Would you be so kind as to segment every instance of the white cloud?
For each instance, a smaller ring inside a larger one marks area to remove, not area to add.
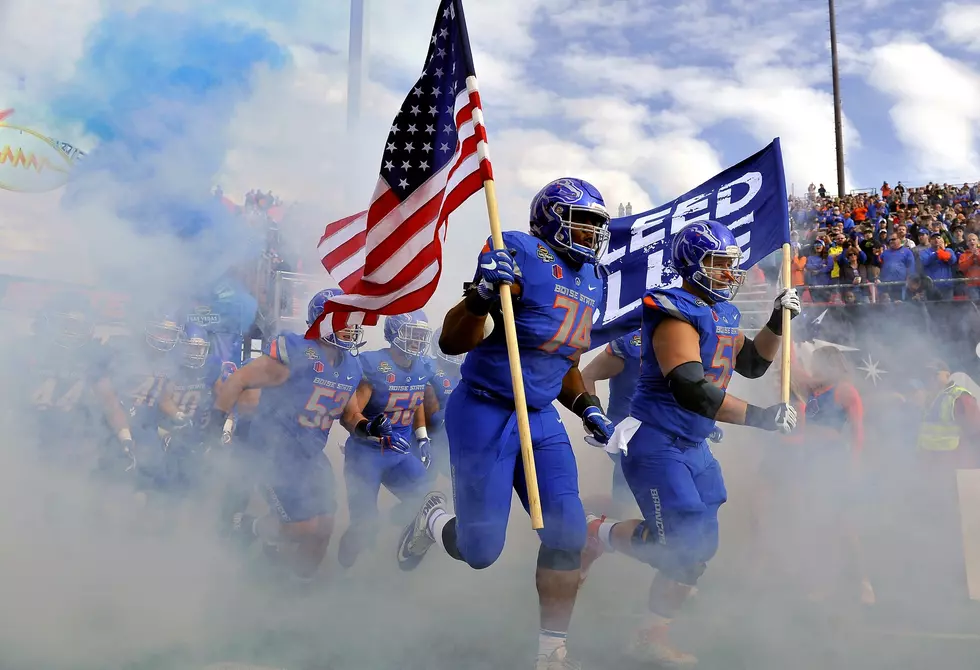
[[[833,133],[833,99],[829,93],[808,85],[806,75],[791,69],[761,65],[741,66],[730,72],[694,67],[667,68],[647,59],[619,57],[592,58],[577,54],[564,60],[565,65],[578,76],[599,86],[608,86],[611,94],[642,101],[645,107],[635,107],[656,123],[672,123],[685,130],[689,145],[682,154],[666,154],[659,157],[662,163],[694,166],[693,172],[707,178],[715,173],[702,171],[711,161],[691,160],[691,148],[703,130],[727,120],[738,121],[762,148],[778,135],[781,139],[788,182],[802,184],[822,180],[836,172]],[[688,182],[688,174],[676,173],[668,168],[658,189],[669,192],[680,182],[688,183],[688,188],[699,182]],[[622,161],[628,164],[642,143],[635,137],[620,146]],[[846,120],[846,146],[856,149],[860,140],[857,130]],[[706,146],[692,154],[703,159],[709,152],[717,156],[716,149]]]
[[[980,128],[980,75],[964,64],[945,56],[928,44],[908,41],[894,43],[874,49],[870,55],[872,67],[868,82],[896,101],[890,112],[898,138],[910,150],[912,157],[906,167],[927,180],[959,180],[980,174],[980,157],[978,153],[978,132]],[[928,82],[928,85],[909,85],[913,82]]]
[[[971,4],[945,3],[941,10],[937,25],[945,34],[949,40],[972,51],[980,52],[980,5]]]

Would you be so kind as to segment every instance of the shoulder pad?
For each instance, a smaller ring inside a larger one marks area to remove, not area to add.
[[[289,367],[290,366],[289,347],[289,342],[288,335],[284,334],[279,334],[270,343],[268,347],[267,355],[271,358]]]
[[[626,357],[624,337],[629,337],[629,335],[623,337],[617,338],[609,342],[607,349],[608,353],[614,356],[623,359],[627,358]]]
[[[647,292],[643,299],[643,303],[646,308],[655,310],[673,318],[690,323],[694,322],[701,313],[710,311],[710,306],[703,300],[681,289],[653,289]]]

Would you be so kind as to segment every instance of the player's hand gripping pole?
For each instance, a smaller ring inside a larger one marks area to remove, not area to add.
[[[791,395],[791,321],[791,312],[783,307],[782,312],[781,375],[781,402],[789,404]],[[792,288],[792,252],[790,243],[785,243],[782,247],[782,269],[781,276],[783,288]]]
[[[532,447],[527,409],[510,285],[503,284],[499,286],[500,294],[500,301],[517,416],[522,458],[526,481],[527,497],[532,529],[540,531],[544,526]],[[490,225],[492,241],[494,249],[504,249],[495,189],[495,182],[491,179],[484,181],[484,188]]]

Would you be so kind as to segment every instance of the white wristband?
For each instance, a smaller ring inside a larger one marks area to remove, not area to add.
[[[117,433],[117,437],[120,442],[132,441],[132,437],[131,432],[128,428],[122,428]]]
[[[427,439],[427,430],[425,426],[415,429],[415,436],[417,440]]]

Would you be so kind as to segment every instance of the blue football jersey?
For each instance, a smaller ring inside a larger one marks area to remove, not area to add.
[[[808,394],[806,403],[805,418],[807,424],[819,425],[827,427],[840,432],[849,420],[847,409],[838,402],[838,386],[830,386],[819,390],[813,390]]]
[[[607,412],[607,416],[616,425],[629,415],[632,396],[636,389],[640,373],[641,345],[641,333],[639,329],[612,341],[607,345],[606,352],[624,361],[624,368],[621,373],[609,380],[610,391]]]
[[[289,333],[276,336],[265,349],[265,355],[290,368],[290,376],[281,386],[262,388],[261,397],[252,422],[250,441],[282,453],[304,457],[312,457],[322,452],[334,421],[341,417],[346,404],[361,380],[361,370],[357,359],[349,353],[328,345],[306,340],[302,334]],[[328,352],[341,352],[340,364],[335,367],[331,364]]]
[[[203,438],[203,432],[209,422],[214,399],[213,387],[221,374],[221,364],[213,359],[209,359],[202,368],[190,368],[183,366],[178,367],[170,379],[172,399],[178,410],[192,421],[191,434],[184,434],[188,439]]]
[[[169,378],[176,369],[176,360],[171,352],[160,352],[149,347],[140,335],[108,342],[102,353],[103,361],[100,376],[108,379],[112,386],[120,403],[129,415],[129,424],[136,440],[151,438],[156,435],[158,422],[158,404],[165,391]]]
[[[95,342],[76,349],[35,342],[20,351],[28,351],[23,378],[19,376],[26,394],[25,402],[21,407],[37,427],[39,439],[44,447],[47,443],[67,440],[74,441],[89,433],[94,427],[93,418],[99,415],[97,403],[93,402],[92,358],[98,346]]]
[[[219,362],[230,362],[240,367],[244,362],[244,338],[250,329],[257,314],[258,304],[256,300],[243,285],[233,280],[227,279],[219,282],[212,292],[191,305],[187,315],[187,320],[201,326],[208,332],[210,343],[209,359],[215,359]]]
[[[699,334],[701,359],[707,380],[722,389],[727,389],[734,369],[735,348],[741,316],[738,308],[729,302],[721,302],[710,305],[680,287],[650,290],[644,297],[642,311],[642,356],[640,378],[631,405],[632,416],[673,436],[699,442],[706,439],[715,427],[716,422],[681,407],[674,398],[660,368],[652,344],[654,329],[666,318],[674,318],[690,323]]]
[[[459,367],[438,361],[434,361],[434,374],[431,382],[438,402],[440,410],[444,409],[449,398],[461,379]]]
[[[602,283],[593,264],[585,264],[578,270],[573,269],[541,240],[527,233],[507,230],[503,235],[505,246],[512,251],[523,276],[522,293],[514,302],[515,318],[527,404],[530,408],[540,409],[548,406],[558,397],[563,379],[572,364],[571,357],[579,351],[587,351],[590,346],[594,310],[602,294]],[[467,355],[461,369],[462,378],[471,386],[512,401],[513,393],[504,329],[498,309],[490,313],[494,321],[494,328],[490,335]]]
[[[394,436],[402,437],[411,445],[414,441],[413,419],[416,409],[423,404],[426,386],[432,382],[434,374],[429,360],[423,357],[414,358],[408,368],[404,368],[395,363],[388,348],[381,350],[361,353],[358,357],[361,363],[364,379],[372,388],[372,395],[362,413],[370,420],[382,413],[386,414],[392,426]],[[365,442],[352,435],[347,442]],[[371,440],[372,447],[377,444]]]

